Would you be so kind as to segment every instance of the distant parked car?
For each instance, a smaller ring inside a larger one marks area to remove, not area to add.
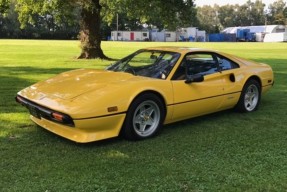
[[[35,84],[20,91],[16,96],[16,100],[28,109],[34,122],[47,130],[71,140],[82,143],[95,141],[118,136],[121,132],[125,138],[135,140],[148,138],[157,134],[163,125],[185,119],[228,109],[235,108],[242,112],[251,112],[257,109],[262,94],[271,88],[274,82],[272,68],[266,64],[258,63],[220,52],[202,49],[179,47],[156,47],[139,50],[108,67],[104,70],[82,69],[65,72],[49,79]]]

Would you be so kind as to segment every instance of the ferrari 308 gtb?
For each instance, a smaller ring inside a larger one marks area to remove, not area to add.
[[[232,108],[242,112],[251,112],[257,109],[261,99],[261,95],[270,89],[274,83],[272,68],[266,64],[258,63],[238,57],[216,51],[195,48],[175,47],[156,47],[142,49],[116,62],[104,70],[80,69],[62,73],[45,81],[39,82],[18,92],[16,100],[29,110],[31,119],[40,126],[56,134],[76,142],[85,143],[115,137],[121,134],[127,139],[134,140],[149,138],[159,133],[162,125],[186,119]]]

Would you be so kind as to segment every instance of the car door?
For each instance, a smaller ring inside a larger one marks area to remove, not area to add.
[[[224,94],[225,95],[221,105],[220,107],[223,111],[223,109],[227,109],[235,106],[237,103],[241,94],[242,84],[241,80],[243,76],[239,66],[238,64],[231,60],[226,57],[219,54],[215,54],[217,60],[219,65],[219,69],[222,75]]]
[[[197,116],[213,112],[218,111],[224,98],[224,88],[222,75],[219,71],[219,68],[217,60],[213,53],[207,52],[194,52],[186,55],[182,62],[178,67],[171,80],[173,88],[174,93],[173,116],[173,121],[175,121]],[[202,81],[194,79],[194,77],[199,77],[203,76],[204,80]],[[191,80],[192,82],[188,81]]]

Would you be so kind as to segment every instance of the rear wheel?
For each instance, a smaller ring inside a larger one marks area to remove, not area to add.
[[[261,87],[258,81],[251,79],[252,80],[248,80],[246,84],[244,86],[238,103],[236,107],[237,110],[241,112],[251,112],[257,110],[257,108],[258,108],[261,96]]]
[[[153,94],[149,93],[144,93],[146,94],[141,95],[134,100],[131,105],[127,113],[124,126],[122,132],[125,138],[131,140],[138,140],[148,138],[153,136],[157,134],[162,126],[165,114],[164,109],[163,103],[159,97]]]

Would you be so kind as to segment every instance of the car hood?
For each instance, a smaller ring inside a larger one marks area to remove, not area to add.
[[[100,94],[101,89],[104,93],[103,88],[109,85],[114,85],[123,83],[131,79],[136,77],[129,73],[106,71],[102,70],[82,69],[78,69],[80,70],[75,70],[63,73],[56,76],[45,81],[40,82],[33,85],[28,88],[28,90],[24,90],[22,94],[26,91],[26,94],[29,98],[38,100],[47,96],[51,95],[58,98],[66,100],[72,99],[91,91],[98,90],[96,91]]]

